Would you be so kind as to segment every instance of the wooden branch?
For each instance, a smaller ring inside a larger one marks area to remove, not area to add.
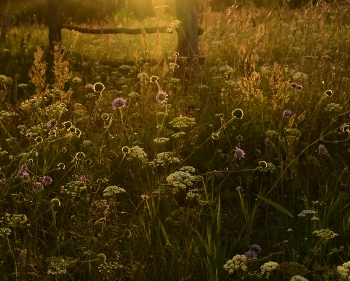
[[[81,33],[98,34],[117,34],[121,33],[128,34],[141,34],[141,28],[132,28],[134,29],[126,28],[99,28],[101,29],[95,28],[88,28],[70,25],[61,25],[59,29],[63,29],[74,30]],[[147,34],[158,33],[156,32],[165,33],[172,33],[168,31],[168,27],[148,27],[144,28],[144,29]],[[204,33],[204,29],[198,28],[198,35],[200,35]]]

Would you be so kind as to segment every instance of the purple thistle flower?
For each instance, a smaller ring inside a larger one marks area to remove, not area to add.
[[[113,251],[112,256],[113,259],[117,261],[118,261],[120,256],[118,251]]]
[[[53,181],[51,177],[46,175],[43,177],[43,181],[44,185],[51,185]]]
[[[245,152],[241,149],[237,147],[236,146],[234,157],[238,158],[240,160],[241,158],[245,158]]]
[[[289,85],[294,89],[296,89],[298,86],[298,84],[294,82]]]
[[[255,251],[249,250],[251,251],[247,251],[246,253],[243,254],[249,259],[257,259],[258,255]]]
[[[285,110],[283,113],[283,118],[288,118],[293,114],[292,111],[288,110]]]
[[[87,180],[85,175],[82,175],[79,177],[79,181],[83,183],[87,182],[85,181]]]
[[[257,244],[253,244],[252,246],[251,244],[251,248],[257,250],[257,251],[259,254],[262,250],[261,246]]]
[[[22,250],[19,254],[19,258],[21,263],[24,264],[26,263],[27,257],[27,250]]]
[[[156,101],[160,104],[166,104],[168,100],[168,94],[164,91],[160,90],[160,92],[159,90],[156,96]]]
[[[117,98],[114,100],[113,100],[112,104],[112,108],[115,110],[120,107],[121,107],[125,106],[127,102],[126,99],[119,97]]]
[[[322,155],[327,155],[329,154],[327,149],[326,148],[323,144],[320,144],[318,147],[318,153]]]
[[[0,180],[0,184],[3,183],[7,182],[6,181],[6,179],[4,178]]]
[[[215,175],[215,177],[219,180],[223,179],[225,177],[223,173],[220,171],[218,171]]]
[[[43,186],[41,182],[37,182],[33,184],[32,188],[37,191],[43,190]]]
[[[27,164],[22,164],[22,165],[18,172],[18,176],[23,179],[25,179],[26,176],[28,176],[27,168]]]
[[[269,141],[270,141],[268,137],[266,137],[266,139],[264,141],[266,147],[269,146]]]

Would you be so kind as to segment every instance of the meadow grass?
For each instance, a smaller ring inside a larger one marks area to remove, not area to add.
[[[64,30],[62,45],[56,47],[50,64],[46,28],[41,26],[14,28],[0,48],[0,135],[0,275],[2,280],[238,280],[349,280],[350,259],[349,170],[350,157],[349,58],[349,6],[336,1],[330,5],[320,0],[319,5],[291,11],[284,4],[273,9],[232,7],[221,13],[204,9],[200,20],[205,32],[200,38],[200,57],[206,58],[201,64],[197,57],[189,64],[176,55],[176,34],[106,35],[87,35]],[[144,26],[170,25],[174,17],[160,13],[156,19],[145,20]],[[113,24],[134,27],[141,24],[119,16]],[[46,74],[51,67],[50,79]]]

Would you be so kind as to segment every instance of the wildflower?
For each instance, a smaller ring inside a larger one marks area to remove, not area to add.
[[[0,179],[0,184],[7,182],[6,181],[6,179],[4,178],[2,179]]]
[[[193,182],[197,181],[197,177],[192,175],[187,171],[176,171],[168,176],[166,179],[167,183],[170,185],[184,189],[187,187],[185,186],[193,186]]]
[[[18,172],[18,176],[23,179],[27,176],[28,176],[27,168],[27,164],[23,164],[19,170]]]
[[[332,90],[326,90],[324,93],[325,96],[330,97],[331,97],[333,93]]]
[[[121,147],[123,148],[121,149],[123,154],[129,154],[131,151],[129,147],[127,146],[123,146],[125,147]]]
[[[258,255],[257,252],[250,250],[245,253],[243,254],[249,259],[257,259]]]
[[[325,240],[328,240],[333,238],[339,235],[335,233],[327,228],[327,229],[316,230],[312,233],[314,234],[319,237],[320,237]]]
[[[291,277],[290,281],[307,281],[309,280],[299,275],[294,275],[296,276]]]
[[[337,113],[341,112],[343,108],[339,105],[341,104],[333,103],[329,103],[331,104],[328,104],[324,110],[327,112],[332,112]]]
[[[236,137],[236,140],[240,142],[241,141],[243,140],[243,136],[239,135]]]
[[[216,171],[215,177],[219,180],[223,179],[225,176],[222,172],[218,171],[217,173]]]
[[[85,153],[83,152],[77,152],[74,158],[78,161],[83,160],[85,157]]]
[[[168,139],[170,138],[163,137],[159,137],[161,138],[157,138],[152,141],[159,144],[162,144],[170,140]]]
[[[160,90],[160,92],[159,90],[156,96],[156,101],[160,104],[166,104],[168,101],[168,94],[164,91]]]
[[[172,127],[177,128],[183,128],[195,125],[196,123],[194,118],[192,118],[185,116],[180,115],[179,117],[176,117],[170,122],[169,123]]]
[[[243,111],[244,110],[242,110],[238,108],[238,109],[233,110],[231,115],[232,115],[233,118],[242,119],[244,114]]]
[[[39,191],[43,189],[43,186],[41,182],[37,182],[35,183],[34,183],[32,187],[33,189],[34,190]]]
[[[245,158],[245,152],[241,149],[237,147],[236,146],[235,151],[234,157],[238,158],[240,160],[241,158]]]
[[[344,280],[349,280],[350,276],[350,261],[349,261],[345,263],[344,263],[340,266],[337,267],[337,272],[341,275],[341,279]]]
[[[246,271],[247,269],[247,265],[246,267],[247,261],[247,257],[244,255],[235,255],[232,259],[227,261],[224,266],[224,269],[230,273],[228,274],[232,274],[236,271],[240,271],[238,270]]]
[[[296,89],[298,85],[298,84],[294,82],[289,85],[294,89]]]
[[[319,144],[318,149],[317,149],[319,154],[322,155],[327,155],[329,154],[327,149],[326,148],[323,144]]]
[[[292,111],[288,110],[285,110],[283,113],[283,118],[288,118],[293,114]]]
[[[260,267],[261,275],[266,275],[266,278],[268,278],[271,274],[272,271],[277,269],[278,265],[278,263],[270,261],[265,263]]]
[[[265,146],[268,147],[269,145],[269,141],[270,141],[268,137],[266,137],[264,141]]]
[[[62,123],[64,127],[68,130],[69,128],[73,126],[72,122],[70,121],[66,121]]]
[[[78,77],[75,77],[70,80],[74,83],[79,83],[83,80],[82,79]]]
[[[43,177],[43,181],[44,185],[48,185],[52,184],[53,181],[51,177],[46,175]]]
[[[316,214],[316,211],[312,210],[303,210],[302,212],[297,215],[300,217],[306,217],[308,215],[312,215]]]
[[[103,113],[101,116],[102,119],[106,121],[109,119],[109,114],[107,113]]]
[[[350,126],[346,123],[342,124],[340,127],[340,131],[343,133],[347,132],[348,134],[350,131]]]
[[[120,97],[116,98],[115,100],[113,100],[112,104],[112,108],[115,110],[120,107],[124,107],[125,106],[127,101],[126,100],[126,99]]]
[[[103,192],[103,196],[110,197],[120,193],[126,193],[126,190],[118,186],[114,186],[116,185],[112,186],[108,186]]]
[[[79,181],[83,183],[86,183],[87,180],[85,175],[81,175],[79,178]]]
[[[27,257],[27,250],[21,250],[19,254],[19,258],[21,263],[24,264],[26,263]]]
[[[105,88],[104,84],[100,82],[98,82],[93,85],[93,89],[95,92],[99,92],[99,93],[103,92],[103,91]]]
[[[113,251],[112,254],[112,258],[117,261],[119,260],[119,256],[120,256],[118,251]]]

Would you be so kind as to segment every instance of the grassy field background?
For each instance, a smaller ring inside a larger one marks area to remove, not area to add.
[[[286,5],[264,8],[233,6],[222,12],[214,12],[208,6],[201,11],[200,26],[206,31],[199,38],[200,53],[190,64],[176,53],[176,34],[107,35],[90,35],[64,30],[62,44],[55,49],[51,74],[47,76],[50,59],[47,28],[38,24],[14,26],[0,46],[0,273],[2,280],[276,280],[299,281],[350,280],[350,217],[349,208],[350,110],[349,87],[350,4],[346,1],[320,2],[316,5],[307,5],[299,9],[291,9]],[[176,16],[159,8],[154,17],[138,21],[126,13],[102,23],[107,27],[171,26]],[[90,22],[88,26],[100,26]]]

